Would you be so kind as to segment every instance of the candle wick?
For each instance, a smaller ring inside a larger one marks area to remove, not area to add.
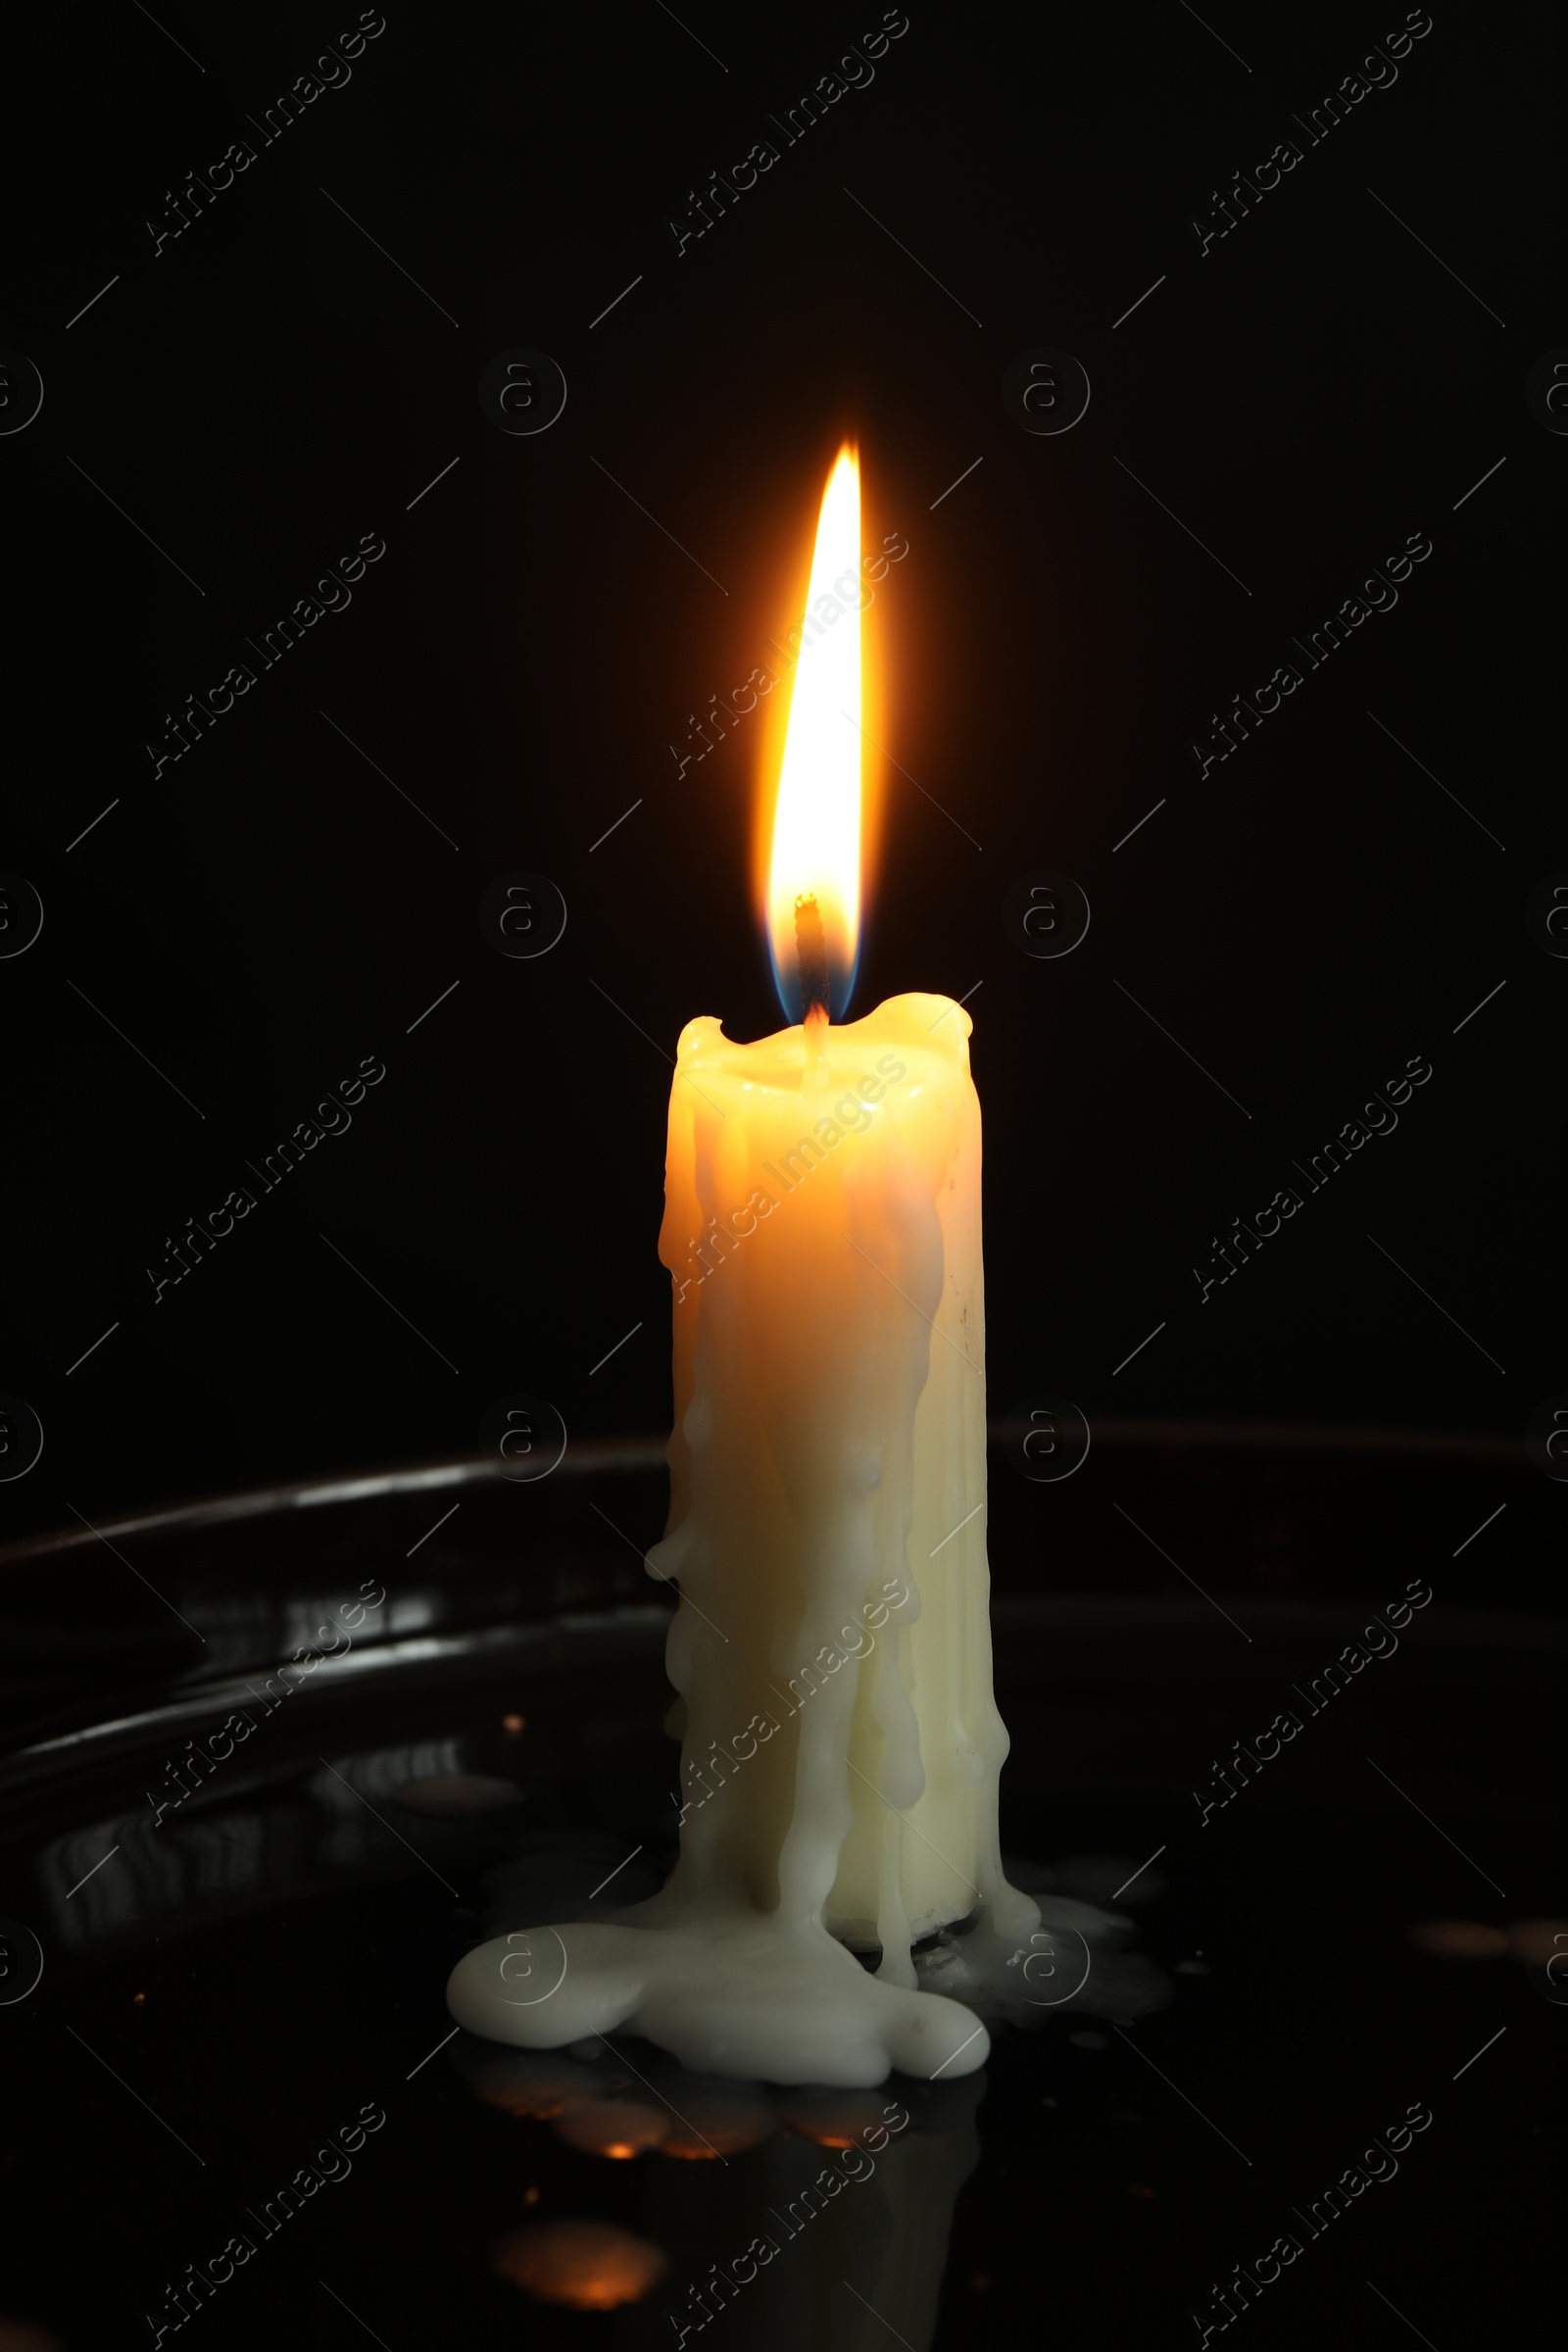
[[[795,902],[796,944],[802,998],[805,1056],[804,1081],[809,1089],[827,1084],[830,1073],[826,1046],[829,1021],[829,988],[825,932],[815,895],[802,895]]]
[[[801,895],[795,901],[796,943],[804,1023],[812,1024],[813,1014],[821,1026],[825,1026],[829,1016],[829,992],[826,939],[819,908],[814,895]]]

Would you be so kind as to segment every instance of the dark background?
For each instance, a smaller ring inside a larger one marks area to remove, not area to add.
[[[42,1415],[44,1457],[0,1498],[5,1535],[162,1496],[464,1449],[504,1392],[550,1397],[575,1437],[668,1424],[667,1279],[656,1259],[668,1058],[684,1020],[710,1010],[745,1038],[779,1025],[749,882],[758,719],[677,781],[689,713],[740,683],[788,624],[789,575],[840,435],[859,437],[869,545],[898,528],[910,548],[879,592],[891,708],[886,833],[854,1010],[911,987],[972,997],[974,1068],[986,1114],[991,1400],[1064,1392],[1088,1412],[1517,1432],[1564,1379],[1548,1177],[1567,972],[1527,936],[1525,899],[1566,857],[1544,744],[1559,628],[1541,551],[1558,541],[1567,448],[1527,412],[1524,375],[1563,332],[1546,239],[1562,33],[1541,18],[1444,8],[1384,88],[1314,147],[1296,126],[1404,11],[1304,17],[928,10],[796,146],[771,125],[881,14],[392,13],[352,73],[270,146],[248,128],[355,15],[55,19],[13,33],[13,77],[31,122],[5,159],[14,257],[1,338],[42,370],[43,411],[0,451],[13,601],[8,867],[42,893],[43,934],[0,974],[9,1054],[11,1294],[0,1384]],[[1399,1121],[1204,1306],[1191,1271],[1415,1054],[1435,1067]],[[1236,758],[1200,776],[1191,744],[1416,531],[1434,554]],[[388,1073],[332,1139],[155,1306],[149,1268],[367,1055]],[[332,614],[155,782],[147,745],[368,531],[388,549]],[[1026,959],[1001,924],[1008,887],[1039,867],[1075,876],[1094,906],[1089,937],[1062,961]],[[543,960],[504,960],[475,921],[485,885],[518,867],[557,881],[570,920]],[[1038,345],[1075,353],[1094,394],[1071,433],[1031,437],[1003,409],[1003,371]],[[515,345],[554,355],[570,394],[547,434],[508,437],[479,409],[480,369]],[[1289,136],[1303,162],[1201,257],[1192,219]],[[765,136],[780,161],[679,257],[668,220]],[[147,222],[240,136],[258,160],[155,257]]]
[[[1440,2115],[1374,2229],[1352,2216],[1250,2328],[1259,2343],[1491,2340],[1523,2309],[1559,2145],[1560,1996],[1541,1958],[1564,1921],[1550,1704],[1564,1494],[1525,1459],[1526,1418],[1567,1388],[1558,1206],[1564,962],[1531,939],[1525,903],[1567,860],[1556,735],[1564,439],[1531,415],[1526,373],[1561,353],[1561,20],[1435,1],[1433,27],[1319,145],[1300,125],[1406,11],[912,9],[874,73],[793,146],[775,123],[882,12],[406,9],[272,144],[255,125],[358,13],[122,5],[11,24],[3,346],[42,370],[42,411],[0,444],[11,689],[2,868],[42,894],[43,932],[0,969],[9,1122],[0,1390],[42,1416],[43,1456],[0,1493],[5,1592],[0,1892],[48,1959],[18,2029],[0,2179],[22,2217],[0,2301],[85,2344],[140,2340],[140,2310],[336,2117],[386,2091],[396,2149],[357,2207],[222,2309],[227,2341],[515,2341],[518,2306],[484,2249],[543,2180],[544,2207],[639,2213],[649,2168],[598,2166],[468,2097],[439,1991],[514,1828],[373,1812],[433,1769],[515,1776],[535,1829],[665,1848],[662,1638],[638,1558],[664,1510],[658,1451],[585,1443],[668,1426],[668,1283],[657,1257],[669,1055],[696,1013],[751,1039],[780,1023],[751,892],[759,717],[677,776],[690,717],[770,660],[834,449],[859,440],[867,544],[906,536],[872,615],[888,653],[884,841],[854,1011],[910,988],[968,996],[985,1126],[991,1405],[1068,1396],[1095,1431],[1083,1477],[1026,1485],[995,1447],[989,1521],[1009,1852],[1125,1858],[1144,1949],[1191,1975],[1143,2041],[1060,2033],[999,2049],[943,2293],[942,2342],[1079,2321],[1105,2344],[1157,2342],[1413,2097]],[[127,1533],[141,1505],[471,1450],[486,1408],[517,1390],[555,1401],[576,1455],[546,1485],[406,1488],[329,1508]],[[176,1755],[368,1573],[389,1588],[383,1648],[290,1702],[273,1746],[158,1833],[148,1793]],[[1367,1620],[1417,1581],[1434,1589],[1400,1649],[1210,1822],[1199,1792]],[[1193,1271],[1416,1055],[1434,1072],[1399,1117],[1203,1305]],[[1417,532],[1434,552],[1234,758],[1201,774],[1191,746]],[[486,887],[517,868],[553,877],[570,913],[549,956],[508,961],[479,932]],[[1077,879],[1094,919],[1065,959],[1029,959],[1003,929],[1008,891],[1041,868]],[[477,398],[486,364],[518,346],[554,355],[569,397],[542,436],[504,435]],[[1077,356],[1093,398],[1065,436],[1026,434],[1003,406],[1008,366],[1041,347]],[[367,1057],[387,1074],[276,1192],[250,1171]],[[387,552],[273,669],[250,646],[369,533]],[[694,192],[766,137],[783,150],[761,181],[678,255]],[[169,1244],[245,1184],[258,1206],[155,1305]],[[169,718],[245,661],[257,685],[157,777]],[[1218,193],[1291,138],[1302,161],[1204,254]],[[257,159],[154,256],[173,196],[243,137]],[[1457,1918],[1481,1965],[1411,1947],[1412,1924]],[[533,2341],[602,2340],[600,2318],[528,2310]],[[729,2243],[694,2178],[695,2276]]]

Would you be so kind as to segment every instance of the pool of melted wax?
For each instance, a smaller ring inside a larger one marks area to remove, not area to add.
[[[1039,1927],[1020,1939],[1000,1935],[984,1917],[956,1923],[923,1942],[912,1955],[920,1988],[958,2001],[988,2025],[1032,2030],[1053,2014],[1077,2010],[1123,2026],[1166,2007],[1175,1996],[1174,1980],[1148,1955],[1129,1948],[1137,1930],[1129,1914],[1062,1890],[1063,1878],[1087,1889],[1107,1881],[1107,1869],[1079,1862],[1050,1867],[1005,1857],[1004,1865],[1009,1884],[1028,1895],[1039,1913]],[[1164,1882],[1140,1879],[1140,1899],[1151,1899]],[[1108,1872],[1121,1873],[1125,1866],[1112,1859]]]
[[[526,1854],[488,1875],[487,1939],[464,1956],[448,1982],[448,2005],[456,2022],[488,2040],[551,2050],[621,2030],[642,2035],[703,2075],[848,2087],[879,2084],[894,2070],[924,2079],[965,2076],[986,2063],[994,2026],[1029,2029],[1069,2007],[1124,2024],[1163,2007],[1173,1997],[1174,1984],[1149,1957],[1126,1949],[1135,1929],[1127,1914],[1060,1891],[1056,1871],[1022,1862],[1006,1865],[1014,1898],[1007,1917],[982,1912],[923,1941],[900,1983],[870,1972],[879,1955],[852,1953],[812,1921],[728,1908],[674,1907],[660,1891],[658,1874],[600,1839],[584,1838]]]

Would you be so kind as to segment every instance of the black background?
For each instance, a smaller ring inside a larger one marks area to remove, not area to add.
[[[152,1839],[138,1788],[200,1716],[203,1675],[282,1653],[286,1603],[387,1573],[402,1639],[621,1607],[663,1504],[646,1458],[486,1495],[409,1494],[108,1551],[83,1527],[160,1500],[462,1452],[503,1394],[553,1399],[576,1441],[668,1426],[668,1281],[656,1256],[670,1054],[696,1013],[755,1038],[780,1022],[750,886],[760,719],[678,773],[690,717],[770,659],[835,448],[859,441],[867,545],[906,537],[872,615],[886,656],[884,835],[854,1011],[911,988],[968,998],[985,1129],[991,1403],[1070,1396],[1096,1431],[1095,1468],[1066,1487],[992,1478],[999,1690],[1016,1741],[1003,1789],[1013,1851],[1148,1853],[1175,1891],[1150,1948],[1206,1957],[1151,2041],[1014,2041],[990,2078],[985,2168],[959,2205],[942,2316],[955,2340],[1048,2321],[1154,2342],[1418,2093],[1442,2114],[1383,2222],[1300,2273],[1257,2340],[1456,2341],[1521,2311],[1549,2173],[1552,1984],[1412,1953],[1413,1920],[1561,1910],[1548,1708],[1562,1497],[1517,1451],[1531,1410],[1567,1389],[1555,1210],[1564,985],[1524,922],[1531,890],[1567,865],[1553,714],[1564,463],[1524,398],[1531,367],[1561,350],[1560,20],[1445,4],[1382,88],[1315,144],[1303,123],[1405,10],[912,10],[870,81],[791,144],[782,118],[882,12],[391,10],[339,87],[270,142],[257,125],[357,11],[199,12],[161,1],[13,24],[3,346],[42,371],[42,411],[0,444],[11,687],[2,867],[42,894],[42,934],[0,967],[10,1136],[0,1389],[42,1416],[42,1459],[0,1492],[0,1544],[62,1526],[76,1540],[7,1574],[12,1735],[135,1718],[143,1745],[103,1765],[23,1757],[0,1804],[6,1902],[49,1946],[0,2170],[29,2195],[8,2303],[94,2343],[201,2254],[314,2131],[391,2085],[397,2150],[342,2242],[307,2239],[223,2320],[234,2340],[514,2339],[519,2307],[483,2253],[537,2172],[556,2205],[646,2193],[645,2168],[597,2168],[472,2103],[441,2046],[443,1974],[476,1920],[431,1886],[423,1840],[477,1902],[474,1825],[370,1822],[345,1863],[341,1761],[384,1736],[381,1789],[418,1773],[425,1735],[528,1782],[532,1815],[658,1843],[661,1774],[616,1741],[663,1716],[656,1673],[496,1665],[494,1686],[329,1690],[257,1778]],[[1397,1666],[1208,1824],[1193,1785],[1341,1645],[1345,1600],[1385,1605],[1417,1576],[1438,1590]],[[1398,1118],[1204,1304],[1194,1272],[1414,1056],[1433,1069]],[[1192,747],[1415,533],[1433,553],[1234,757],[1202,773]],[[486,886],[519,868],[554,878],[570,912],[550,955],[508,961],[478,929]],[[1003,929],[1009,889],[1040,868],[1076,878],[1094,919],[1066,958],[1029,959]],[[519,346],[554,356],[569,397],[545,434],[507,436],[480,409],[480,372]],[[1041,347],[1077,356],[1093,398],[1064,436],[1026,434],[1002,402],[1008,366]],[[387,1074],[275,1192],[250,1171],[368,1056]],[[274,668],[252,646],[369,533],[387,552]],[[154,1303],[169,1243],[246,1185],[251,1215]],[[169,717],[246,661],[256,686],[161,773]],[[777,163],[684,251],[694,192],[767,138]],[[1218,192],[1288,139],[1301,162],[1206,252]],[[243,138],[256,160],[155,251],[174,195]],[[600,2325],[529,2310],[541,2344]],[[695,2182],[703,2267],[724,2244]]]
[[[758,721],[676,778],[689,714],[765,661],[839,437],[859,438],[869,545],[896,528],[910,545],[879,593],[890,711],[887,823],[855,1011],[907,988],[968,993],[985,1123],[992,1406],[1046,1389],[1102,1412],[1517,1431],[1563,1380],[1547,1186],[1565,974],[1526,935],[1525,898],[1565,858],[1543,753],[1556,636],[1544,569],[1568,449],[1527,412],[1525,372],[1562,334],[1544,245],[1562,35],[1542,18],[1444,9],[1397,73],[1316,146],[1297,126],[1404,12],[1198,20],[1188,11],[915,12],[874,74],[792,146],[771,125],[879,15],[402,12],[272,144],[249,126],[354,18],[284,6],[258,17],[40,19],[12,37],[31,129],[6,160],[15,250],[2,338],[43,372],[42,413],[0,450],[12,582],[12,784],[4,861],[43,895],[43,934],[1,973],[9,1051],[11,1302],[0,1384],[42,1415],[44,1458],[2,1496],[6,1533],[157,1497],[464,1448],[503,1392],[552,1398],[575,1437],[668,1423],[667,1281],[656,1258],[668,1056],[685,1019],[711,1010],[745,1038],[779,1025],[749,881]],[[1192,1270],[1415,1054],[1435,1068],[1400,1119],[1205,1305]],[[1434,553],[1235,758],[1200,776],[1192,742],[1417,531]],[[366,1055],[387,1067],[353,1118],[156,1305],[150,1268]],[[332,614],[156,781],[147,746],[368,531],[387,549]],[[478,932],[483,888],[514,867],[555,878],[570,920],[549,956],[509,962]],[[1070,957],[1031,961],[1003,933],[1006,890],[1038,867],[1079,879],[1094,922]],[[516,345],[553,354],[570,390],[548,433],[508,437],[479,409],[480,369]],[[1004,368],[1038,345],[1075,353],[1094,394],[1072,432],[1032,437],[1004,412]],[[1234,232],[1199,251],[1216,191],[1294,136],[1303,160]],[[763,137],[779,162],[680,254],[668,220]],[[170,197],[242,137],[257,161],[154,255]]]

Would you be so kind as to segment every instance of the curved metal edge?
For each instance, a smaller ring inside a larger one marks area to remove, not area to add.
[[[97,1542],[202,1528],[297,1509],[327,1507],[385,1495],[502,1482],[504,1471],[490,1456],[466,1456],[345,1477],[306,1480],[197,1498],[193,1501],[125,1514],[93,1526],[66,1527],[0,1546],[0,1571],[44,1562]],[[1528,1460],[1523,1438],[1474,1432],[1256,1422],[1236,1422],[1098,1416],[1091,1422],[1095,1439],[1102,1446],[1163,1446],[1194,1450],[1245,1451],[1279,1450],[1518,1463]],[[665,1468],[667,1440],[654,1433],[568,1444],[556,1475],[627,1474]],[[988,1426],[988,1446],[995,1448],[1028,1433],[1025,1424],[994,1419]]]

